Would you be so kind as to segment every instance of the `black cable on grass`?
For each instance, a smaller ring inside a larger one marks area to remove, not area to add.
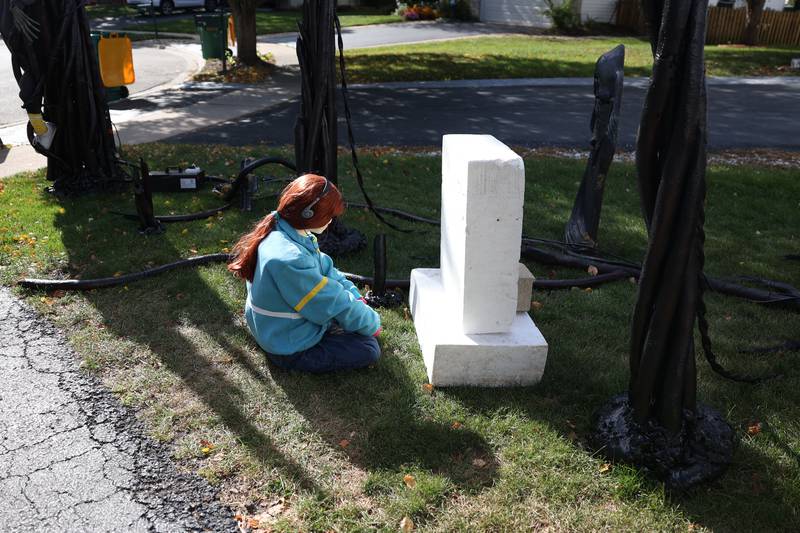
[[[357,182],[369,209],[380,221],[389,227],[398,231],[411,234],[412,230],[401,228],[385,219],[376,208],[365,189],[363,177],[361,172],[355,147],[355,142],[352,127],[351,113],[349,107],[348,91],[345,72],[345,61],[343,47],[343,42],[340,22],[338,16],[334,14],[334,21],[336,30],[339,53],[340,74],[345,116],[346,120],[348,138],[354,170],[355,170]]]
[[[220,262],[228,262],[230,258],[229,254],[219,253],[184,259],[138,272],[120,276],[83,280],[66,279],[62,280],[32,279],[23,279],[18,284],[23,287],[34,290],[89,290],[113,287],[144,279],[182,267],[191,267]]]

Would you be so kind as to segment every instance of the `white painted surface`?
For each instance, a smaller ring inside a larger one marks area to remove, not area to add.
[[[544,13],[547,7],[546,3],[542,0],[481,0],[480,5],[480,21],[514,25],[544,27],[550,27],[551,23],[549,19]]]
[[[546,341],[527,313],[516,313],[510,331],[503,333],[471,335],[463,333],[454,317],[450,303],[441,282],[440,269],[413,269],[411,275],[409,300],[417,334],[428,374],[429,382],[435,386],[530,386],[539,382],[544,371],[548,348]]]
[[[442,201],[440,257],[444,289],[453,301],[453,311],[460,322],[464,333],[478,334],[509,331],[516,312],[524,193],[524,164],[521,157],[491,135],[445,135],[443,139],[442,158]]]

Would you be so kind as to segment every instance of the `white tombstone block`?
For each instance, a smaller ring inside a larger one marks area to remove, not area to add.
[[[509,332],[482,334],[467,334],[462,331],[460,321],[453,311],[452,304],[446,295],[440,269],[413,269],[411,275],[410,306],[430,383],[435,386],[529,386],[539,382],[543,373],[547,357],[548,345],[527,312],[515,313]]]
[[[535,277],[524,264],[519,263],[518,294],[516,312],[526,312],[530,310],[532,298],[533,284]]]
[[[464,333],[471,334],[508,332],[515,320],[518,291],[520,247],[524,194],[524,166],[523,159],[491,135],[444,135],[443,139],[442,160],[441,270],[444,289],[453,302],[448,313],[456,315]]]

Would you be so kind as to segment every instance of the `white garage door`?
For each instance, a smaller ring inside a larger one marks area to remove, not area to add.
[[[548,27],[551,25],[550,20],[543,14],[547,6],[543,0],[481,0],[480,9],[480,21],[517,25]]]

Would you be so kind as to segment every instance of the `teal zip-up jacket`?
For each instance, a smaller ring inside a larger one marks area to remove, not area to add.
[[[247,283],[248,298],[245,307],[245,316],[250,330],[261,347],[270,354],[285,355],[308,349],[318,343],[334,320],[346,331],[358,333],[367,336],[375,334],[381,327],[379,315],[362,301],[357,288],[334,267],[332,259],[321,251],[314,236],[303,237],[285,220],[273,211],[277,225],[259,245],[253,281]]]

